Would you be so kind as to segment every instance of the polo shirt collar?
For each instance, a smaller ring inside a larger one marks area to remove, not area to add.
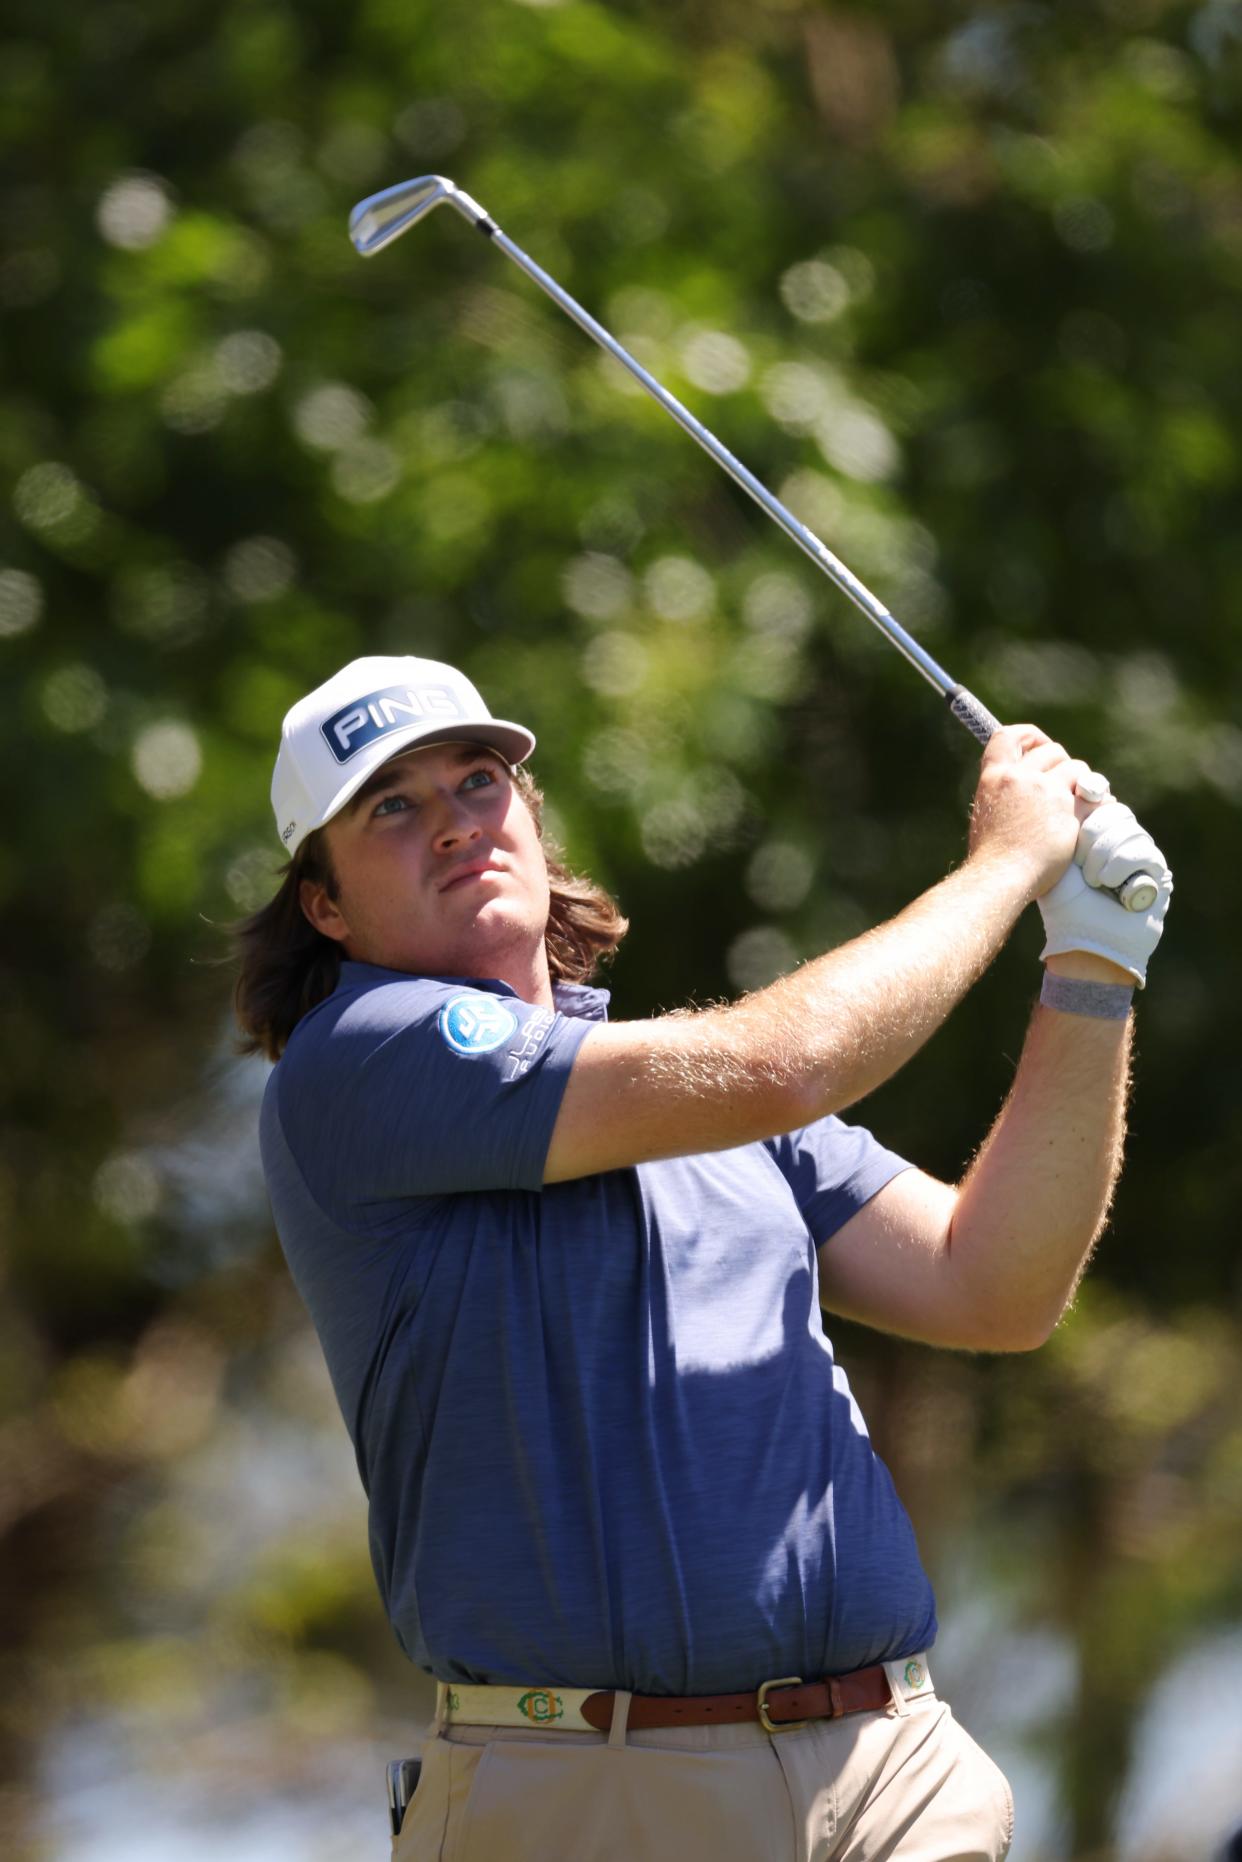
[[[568,1017],[600,1022],[606,1021],[611,991],[587,985],[557,982],[552,985],[554,1004],[558,1012]],[[456,986],[465,986],[504,996],[517,997],[517,992],[506,982],[493,978],[477,978],[454,975],[421,976],[421,980]],[[399,978],[410,980],[413,974],[346,959],[342,965],[342,972],[352,972],[351,979],[361,981],[367,973],[378,978]]]

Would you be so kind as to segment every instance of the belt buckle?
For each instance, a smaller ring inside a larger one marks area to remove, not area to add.
[[[767,1705],[767,1698],[771,1690],[782,1687],[801,1685],[803,1677],[793,1676],[767,1680],[757,1689],[756,1702],[759,1721],[766,1732],[771,1736],[803,1729],[810,1723],[806,1720],[774,1723],[769,1716]]]

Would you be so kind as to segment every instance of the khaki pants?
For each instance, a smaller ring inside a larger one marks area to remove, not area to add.
[[[428,1738],[421,1777],[393,1851],[394,1862],[888,1862],[1002,1862],[1012,1840],[1013,1800],[1002,1773],[955,1721],[947,1705],[930,1695],[897,1712],[861,1713],[770,1737],[758,1724],[601,1734],[456,1725]]]

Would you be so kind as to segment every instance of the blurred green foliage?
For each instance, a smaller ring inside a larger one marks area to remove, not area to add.
[[[940,1359],[849,1333],[845,1352],[941,1576],[969,1537],[1024,1613],[1070,1640],[1072,1700],[1041,1733],[1056,1779],[1065,1855],[1104,1855],[1152,1665],[1241,1611],[1242,1423],[1235,1394],[1239,1342],[1236,934],[1242,882],[1231,857],[1242,799],[1239,289],[1242,285],[1242,20],[1235,4],[1096,0],[1080,5],[544,4],[112,0],[88,10],[13,0],[0,46],[1,414],[0,664],[11,711],[0,749],[10,820],[0,858],[5,1119],[0,1154],[7,1293],[0,1319],[0,1497],[5,1643],[25,1681],[2,1716],[10,1848],[43,1854],[30,1783],[43,1747],[78,1716],[124,1707],[150,1750],[174,1733],[216,1781],[212,1727],[292,1722],[318,1750],[411,1709],[371,1593],[359,1523],[303,1496],[255,1534],[275,1469],[339,1449],[253,1176],[253,1073],[231,1067],[221,926],[268,895],[280,862],[266,798],[278,720],[289,702],[357,652],[448,656],[541,737],[535,763],[570,858],[616,889],[635,926],[612,980],[623,1015],[748,988],[897,908],[961,855],[974,752],[926,687],[692,444],[510,267],[448,215],[366,264],[344,237],[351,203],[402,176],[445,167],[805,518],[940,659],[1005,717],[1034,716],[1109,775],[1170,852],[1179,894],[1141,1013],[1133,1140],[1116,1216],[1078,1313],[1042,1355],[1008,1363]],[[1035,982],[1033,922],[935,1043],[865,1114],[886,1139],[939,1173],[957,1174],[1000,1100]]]

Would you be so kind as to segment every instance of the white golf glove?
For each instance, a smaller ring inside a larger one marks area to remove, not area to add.
[[[1057,884],[1038,899],[1047,939],[1040,958],[1076,951],[1088,951],[1106,958],[1131,972],[1140,988],[1145,986],[1147,960],[1159,941],[1173,888],[1171,871],[1162,853],[1126,805],[1111,799],[1096,807],[1082,824],[1073,861]],[[1155,901],[1147,911],[1129,911],[1106,888],[1115,888],[1138,870],[1150,874],[1158,889]]]

